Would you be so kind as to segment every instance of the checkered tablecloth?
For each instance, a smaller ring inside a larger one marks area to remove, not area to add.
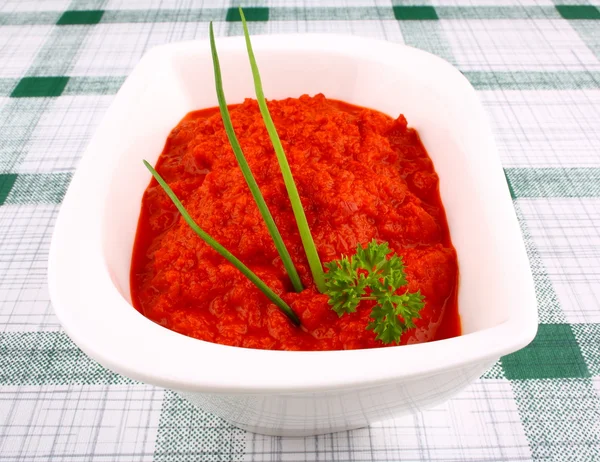
[[[398,2],[379,0],[267,0],[244,3],[252,34],[315,32],[354,34],[408,44],[438,54],[458,67],[478,91],[490,117],[534,273],[540,316],[539,335],[529,347],[500,361],[479,380],[450,402],[418,415],[382,422],[366,429],[303,439],[274,438],[247,433],[191,406],[171,392],[129,380],[104,369],[84,355],[62,331],[49,302],[46,274],[49,243],[60,203],[84,148],[123,81],[147,49],[162,43],[206,37],[210,19],[218,35],[241,35],[241,25],[233,3],[217,0],[0,0],[0,461],[302,461],[323,460],[356,461],[431,460],[443,461],[600,460],[600,1],[501,0],[429,0]]]

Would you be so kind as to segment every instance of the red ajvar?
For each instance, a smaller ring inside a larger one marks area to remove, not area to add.
[[[231,118],[244,153],[306,288],[302,293],[295,293],[229,144],[218,109],[214,108],[190,113],[171,132],[156,167],[198,224],[255,272],[290,305],[302,320],[302,328],[294,327],[276,307],[236,269],[201,240],[184,221],[154,179],[144,192],[131,269],[131,290],[134,307],[153,321],[181,334],[216,343],[251,348],[293,350],[328,350],[385,347],[367,327],[373,301],[362,301],[356,313],[339,316],[329,308],[327,296],[319,293],[314,286],[275,154],[255,100],[247,99],[242,104],[230,106]],[[423,342],[461,334],[456,303],[458,268],[439,192],[437,175],[416,131],[408,128],[404,115],[394,119],[379,112],[329,99],[321,94],[268,102],[292,171],[322,263],[354,253],[357,245],[373,240],[388,241],[390,248],[404,258],[409,291],[421,291],[426,301],[416,328],[403,334],[401,344]]]

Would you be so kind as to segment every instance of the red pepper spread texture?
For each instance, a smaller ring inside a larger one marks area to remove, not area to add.
[[[131,266],[131,290],[134,306],[146,317],[171,330],[206,341],[249,348],[291,350],[331,350],[383,347],[368,326],[373,301],[362,301],[355,313],[339,316],[328,306],[328,297],[315,289],[276,156],[255,100],[247,99],[242,104],[229,106],[235,131],[247,160],[306,288],[300,293],[295,293],[229,144],[218,107],[189,113],[171,132],[156,167],[198,224],[242,261],[283,298],[301,318],[302,328],[295,327],[248,279],[201,240],[184,221],[160,186],[153,180],[144,193]],[[357,244],[366,244],[373,239],[388,242],[390,249],[403,257],[410,292],[421,291],[426,301],[416,328],[402,334],[401,344],[424,342],[460,335],[460,325],[456,303],[458,268],[439,191],[439,179],[416,131],[408,127],[404,115],[394,119],[376,111],[317,96],[304,96],[267,103],[292,170],[321,261],[327,262],[355,252]]]

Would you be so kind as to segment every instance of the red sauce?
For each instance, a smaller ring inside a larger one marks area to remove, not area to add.
[[[134,306],[148,318],[174,331],[206,341],[249,348],[293,350],[327,350],[384,347],[366,327],[373,302],[363,300],[356,313],[338,317],[327,304],[328,296],[316,292],[276,158],[255,100],[247,99],[243,104],[230,106],[232,121],[243,150],[305,286],[303,293],[294,292],[266,227],[239,168],[224,131],[218,107],[189,113],[171,132],[156,167],[200,226],[254,271],[289,304],[302,320],[303,328],[295,328],[271,302],[237,270],[195,235],[154,180],[150,183],[143,198],[131,269],[131,292]],[[438,188],[438,177],[416,131],[409,128],[403,115],[395,119],[376,111],[317,96],[268,102],[275,125],[282,140],[321,260],[327,262],[355,252],[357,244],[365,244],[374,239],[388,242],[391,249],[403,257],[410,291],[421,290],[426,302],[416,328],[403,334],[401,344],[429,341],[461,335],[457,305],[458,266]]]

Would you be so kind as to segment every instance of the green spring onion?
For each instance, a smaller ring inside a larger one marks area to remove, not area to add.
[[[294,288],[296,292],[302,291],[303,287],[299,276],[288,251],[270,212],[247,162],[235,133],[227,106],[223,89],[219,60],[216,48],[212,22],[209,27],[210,33],[210,42],[214,69],[215,83],[219,106],[226,133],[238,163],[251,192],[274,242],[276,248],[280,256]]]
[[[240,15],[242,20],[246,44],[254,81],[256,95],[261,114],[275,151],[285,183],[306,255],[316,287],[323,294],[326,290],[323,268],[314,243],[313,239],[293,176],[282,145],[269,112],[262,88],[261,80],[252,47],[244,14],[241,8],[239,8]]]
[[[144,164],[174,204],[186,222],[200,238],[227,260],[245,276],[275,304],[291,321],[294,325],[299,326],[301,325],[300,319],[288,305],[251,270],[207,233],[201,229],[189,214],[183,205],[169,186],[153,167],[144,159]]]

